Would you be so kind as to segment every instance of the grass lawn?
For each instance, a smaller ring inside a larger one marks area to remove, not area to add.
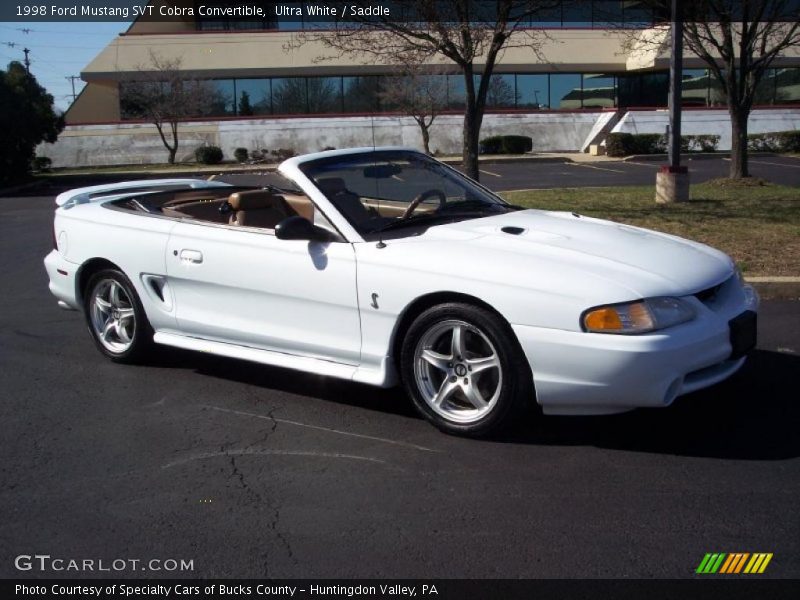
[[[706,243],[727,253],[734,259],[747,276],[800,276],[800,187],[788,187],[775,185],[731,187],[705,183],[691,186],[691,202],[657,206],[654,200],[655,186],[521,191],[502,194],[508,201],[523,206],[548,210],[572,211],[591,216],[648,228]]]

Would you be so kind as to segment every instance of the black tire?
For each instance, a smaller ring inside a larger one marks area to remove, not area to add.
[[[531,370],[511,328],[501,317],[489,310],[465,303],[447,303],[432,307],[419,315],[410,326],[403,339],[400,354],[400,371],[404,387],[420,413],[440,430],[448,433],[473,437],[482,437],[497,433],[513,422],[515,416],[521,413],[523,408],[535,403]],[[493,365],[480,373],[473,373],[481,359]],[[457,356],[455,329],[465,345],[459,344],[465,356]],[[475,398],[474,389],[478,390],[479,397],[485,404],[476,404],[470,397]],[[471,345],[479,350],[476,354],[467,347]],[[423,358],[422,354],[433,358],[433,362]],[[437,404],[436,398],[447,398]],[[455,362],[448,361],[450,356],[455,357]],[[451,346],[446,341],[449,334]]]
[[[121,271],[114,269],[105,269],[95,273],[90,277],[83,294],[84,313],[89,331],[97,347],[103,354],[114,362],[131,364],[143,362],[153,348],[153,332],[137,293],[130,281]],[[98,321],[104,315],[112,316],[97,307],[97,296],[103,294],[106,288],[112,289],[114,284],[120,287],[122,293],[116,292],[119,300],[118,314],[129,308],[134,312],[132,324],[127,316],[118,320],[123,333],[115,333],[113,326],[108,340],[103,341]]]

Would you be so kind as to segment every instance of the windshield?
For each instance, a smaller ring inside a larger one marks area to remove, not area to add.
[[[493,194],[451,168],[425,155],[411,151],[376,151],[326,158],[301,164],[300,168],[364,238],[370,241],[386,234],[392,237],[419,234],[420,230],[434,225],[504,213],[515,209]]]

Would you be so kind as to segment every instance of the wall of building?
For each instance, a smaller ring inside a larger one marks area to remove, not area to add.
[[[409,117],[390,116],[360,117],[305,117],[286,119],[241,119],[184,123],[180,129],[179,161],[192,161],[195,148],[204,144],[220,145],[226,158],[232,158],[235,148],[242,147],[252,150],[291,149],[298,153],[314,152],[328,147],[343,148],[376,145],[398,145],[422,148],[418,125]],[[68,126],[55,144],[42,144],[36,153],[51,158],[55,167],[161,163],[166,161],[167,154],[154,126],[140,123]],[[580,112],[541,112],[526,114],[489,114],[485,116],[481,136],[519,134],[533,137],[533,152],[578,152],[585,149],[613,113],[598,111]],[[720,134],[720,150],[730,149],[730,121],[726,110],[686,110],[683,114],[683,133],[688,134]],[[440,115],[431,129],[431,149],[441,154],[460,154],[463,119],[458,115]],[[800,108],[754,110],[749,121],[751,133],[800,129]],[[627,111],[612,131],[635,133],[665,133],[668,118],[666,110]]]
[[[192,161],[194,150],[205,143],[221,146],[226,158],[232,158],[236,147],[273,150],[279,148],[292,149],[298,153],[314,152],[330,146],[340,148],[376,145],[396,145],[422,147],[419,129],[411,117],[392,116],[360,117],[305,117],[286,119],[243,119],[181,123],[178,161]],[[54,167],[90,166],[122,164],[147,164],[165,162],[167,154],[154,126],[140,123],[68,126],[55,144],[41,144],[37,153],[52,158]],[[561,112],[522,114],[490,114],[485,116],[481,137],[506,134],[528,135],[534,139],[534,151],[580,151],[598,119],[607,112]],[[459,115],[439,115],[431,130],[431,149],[442,154],[461,154],[463,117]]]

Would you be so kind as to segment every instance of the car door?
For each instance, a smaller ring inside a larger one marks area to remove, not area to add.
[[[356,262],[352,245],[344,242],[315,242],[277,239],[271,230],[183,221],[172,230],[167,247],[167,273],[175,297],[177,322],[181,334],[292,354],[326,359],[349,364],[358,364],[360,352],[360,325],[356,291]]]

